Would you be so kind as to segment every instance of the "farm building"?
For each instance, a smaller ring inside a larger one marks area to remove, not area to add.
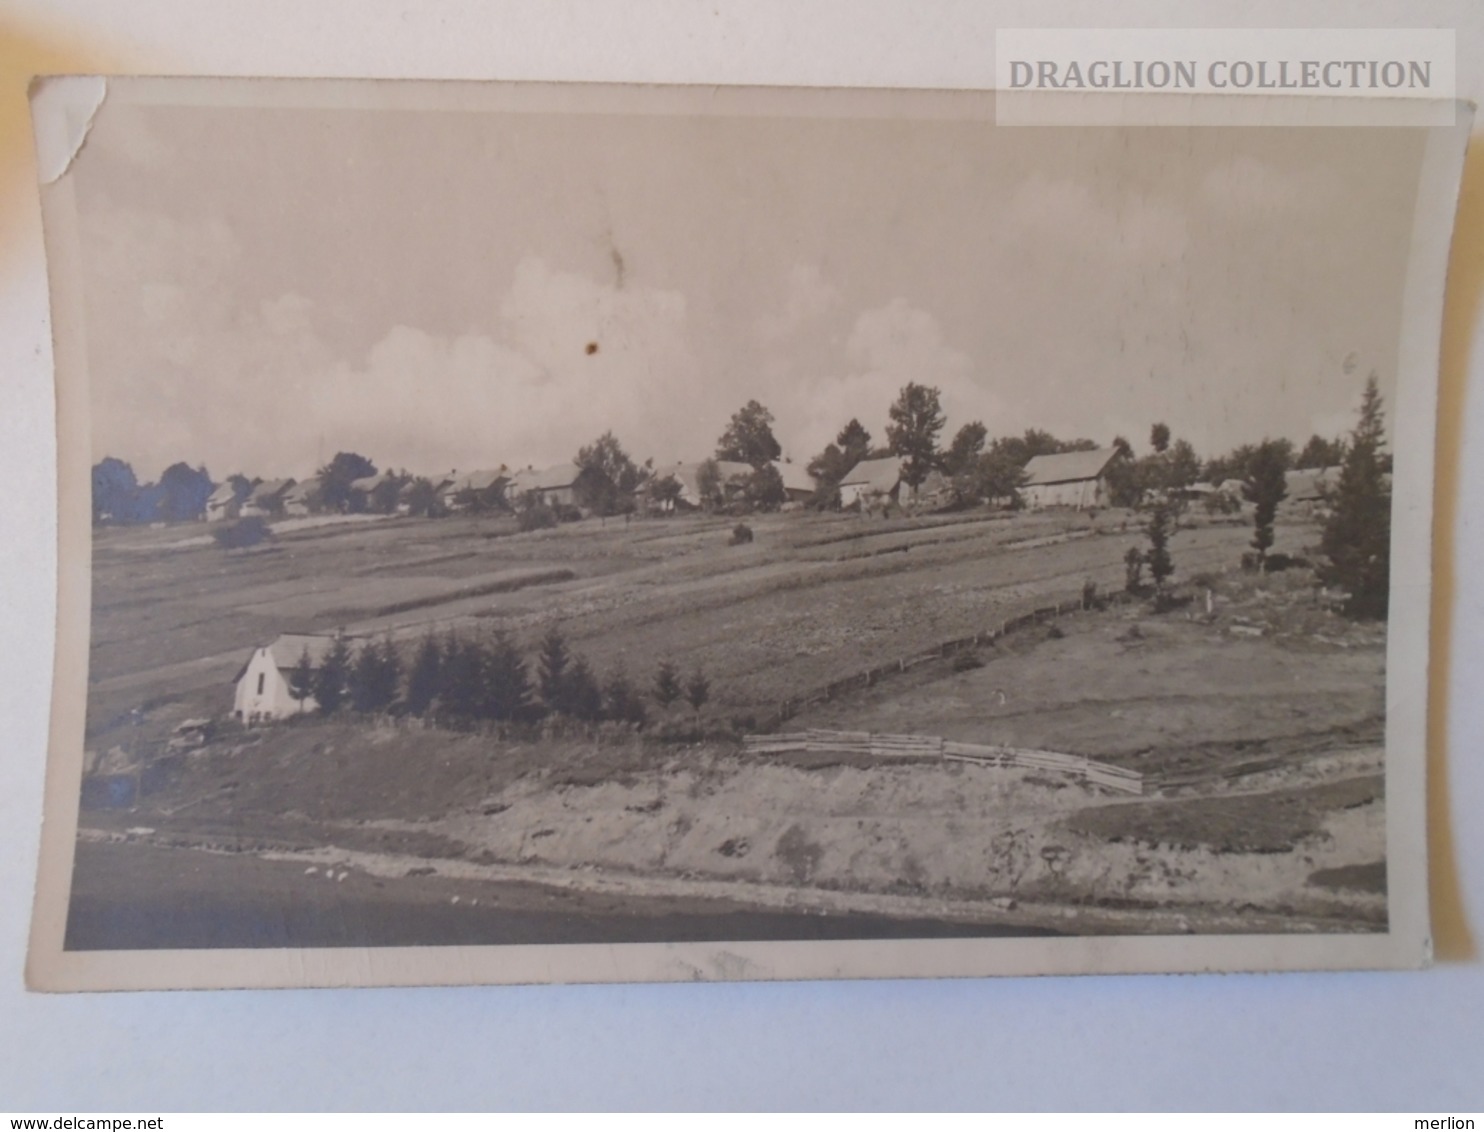
[[[787,502],[803,503],[813,498],[817,489],[816,481],[808,472],[804,466],[785,461],[773,461],[772,466],[779,474],[782,481]]]
[[[843,477],[839,486],[841,508],[849,508],[857,505],[868,506],[883,500],[895,498],[901,478],[900,459],[894,456],[860,461]]]
[[[475,470],[463,473],[451,472],[444,476],[431,477],[438,489],[439,499],[447,510],[478,510],[503,505],[514,496],[510,486],[512,478],[503,466],[497,469]]]
[[[1325,510],[1328,504],[1327,495],[1338,482],[1340,469],[1335,467],[1319,469],[1292,469],[1285,473],[1286,495],[1279,505],[1280,513],[1291,515],[1311,515]]]
[[[511,474],[506,490],[506,497],[512,501],[518,501],[531,492],[536,492],[547,506],[576,506],[576,485],[582,471],[575,463],[569,462],[542,469],[526,468]]]
[[[296,482],[290,478],[263,481],[254,488],[241,508],[241,515],[246,516],[268,517],[285,513],[285,498]]]
[[[673,478],[680,485],[680,493],[675,505],[680,509],[699,509],[704,502],[700,482],[700,469],[706,461],[696,461],[656,467],[646,488],[667,477]],[[716,460],[716,464],[724,495],[729,495],[728,484],[750,476],[753,471],[752,466],[741,462]],[[669,509],[656,503],[656,509]]]
[[[425,480],[431,485],[433,498],[436,502],[435,507],[450,510],[447,492],[450,487],[459,478],[456,470],[419,477],[414,475],[404,483],[398,493],[396,510],[399,515],[409,515],[418,487],[419,480]]]
[[[1106,505],[1108,501],[1106,470],[1117,452],[1110,448],[1035,456],[1026,465],[1026,480],[1020,492],[1027,506],[1031,508],[1058,507],[1086,508]]]
[[[245,723],[282,718],[302,712],[313,711],[317,705],[312,696],[301,702],[293,697],[290,688],[290,676],[307,649],[312,670],[318,670],[336,638],[326,635],[283,634],[270,644],[255,648],[235,679],[234,715]]]
[[[240,513],[242,500],[232,482],[224,482],[216,487],[206,502],[206,517],[208,521],[217,521],[237,518]]]
[[[300,517],[308,515],[316,504],[321,483],[318,477],[313,477],[296,483],[283,495],[282,508],[284,515],[292,517]]]

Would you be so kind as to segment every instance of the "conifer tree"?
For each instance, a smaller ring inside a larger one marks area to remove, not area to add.
[[[672,662],[665,660],[658,666],[652,692],[653,697],[662,708],[667,708],[680,699],[683,693],[678,673]]]
[[[337,636],[322,660],[314,681],[314,697],[322,714],[333,715],[344,703],[351,664],[351,655],[347,640],[342,636]]]
[[[300,713],[304,711],[306,701],[314,696],[315,673],[307,644],[289,677],[289,688],[291,696],[299,705]]]
[[[1277,442],[1265,439],[1253,453],[1248,468],[1248,477],[1243,490],[1246,499],[1254,504],[1254,536],[1250,545],[1257,551],[1259,566],[1265,566],[1266,556],[1274,541],[1273,525],[1278,506],[1286,496],[1286,477],[1287,451]]]
[[[1391,498],[1384,476],[1384,416],[1375,373],[1368,380],[1361,408],[1331,499],[1332,511],[1321,540],[1321,549],[1326,561],[1319,572],[1322,582],[1343,588],[1349,595],[1346,610],[1356,616],[1384,617],[1388,608]]]
[[[427,714],[439,692],[442,673],[442,651],[435,636],[430,632],[420,644],[408,674],[405,701],[407,709],[413,715],[422,716]]]
[[[570,659],[564,638],[559,628],[555,625],[550,628],[541,641],[538,663],[538,688],[540,697],[547,710],[560,713],[566,711],[566,680]]]

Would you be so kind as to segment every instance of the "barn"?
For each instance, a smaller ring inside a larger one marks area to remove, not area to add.
[[[1022,497],[1029,508],[1066,507],[1080,509],[1108,505],[1107,469],[1117,452],[1110,447],[1089,450],[1035,456],[1025,465],[1026,479],[1021,489]]]
[[[430,477],[436,488],[440,502],[446,510],[485,510],[503,505],[515,497],[510,492],[510,479],[503,466],[498,469],[486,469],[470,471],[462,474],[451,472],[444,476]]]
[[[814,477],[810,475],[805,467],[787,461],[774,461],[771,466],[779,473],[787,502],[805,503],[813,498],[817,490],[817,485]]]
[[[901,465],[898,457],[889,456],[880,458],[860,461],[841,480],[839,487],[841,508],[848,508],[859,504],[866,507],[886,499],[895,498],[901,478]]]
[[[240,494],[232,482],[224,482],[216,487],[206,501],[206,516],[208,521],[218,521],[238,518],[240,513],[242,500]]]
[[[516,503],[531,492],[536,492],[544,504],[554,507],[570,507],[576,505],[576,485],[582,471],[575,463],[569,462],[542,469],[528,467],[513,474],[506,489],[506,498]]]
[[[317,671],[337,638],[328,635],[282,634],[270,644],[255,648],[235,679],[234,715],[244,723],[276,719],[315,710],[316,702],[312,696],[302,702],[294,698],[290,689],[290,676],[307,650],[313,670]]]
[[[292,477],[263,481],[255,487],[241,508],[242,516],[275,517],[284,513],[284,498],[294,486],[296,481]]]

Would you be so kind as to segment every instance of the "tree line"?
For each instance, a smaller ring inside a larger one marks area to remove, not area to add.
[[[552,716],[590,723],[610,721],[642,727],[648,722],[651,703],[665,713],[683,701],[698,717],[711,698],[712,683],[701,668],[684,675],[671,660],[660,661],[647,688],[634,684],[620,665],[601,678],[582,655],[572,651],[560,629],[554,626],[540,639],[533,664],[510,635],[500,630],[487,637],[450,632],[426,635],[407,658],[389,637],[364,642],[353,649],[350,640],[338,636],[316,666],[306,646],[287,678],[290,694],[304,711],[311,698],[319,715],[332,716],[345,711],[418,717],[456,725],[490,721],[532,725]]]
[[[681,499],[685,489],[672,474],[656,471],[653,458],[638,463],[610,430],[576,451],[571,504],[554,504],[539,490],[511,497],[501,481],[447,495],[440,482],[402,470],[379,473],[375,461],[354,451],[341,451],[314,473],[298,503],[309,514],[364,513],[436,517],[450,511],[513,513],[528,530],[587,515],[612,516],[636,511],[641,493],[665,511]],[[915,491],[936,473],[943,476],[950,507],[995,502],[1018,507],[1027,463],[1036,456],[1098,448],[1090,438],[1063,440],[1037,428],[991,440],[985,422],[972,419],[940,446],[946,420],[938,388],[909,382],[889,407],[884,442],[880,445],[855,417],[805,467],[817,486],[811,502],[820,509],[838,506],[840,481],[863,460],[895,456],[900,462],[902,481]],[[706,509],[770,510],[787,501],[777,463],[783,452],[773,430],[775,416],[757,400],[750,400],[734,413],[697,475],[698,505]],[[93,518],[95,523],[181,522],[202,518],[217,484],[205,469],[180,462],[167,467],[156,483],[140,484],[130,464],[109,455],[93,467]],[[1107,472],[1111,504],[1134,507],[1150,491],[1207,481],[1250,480],[1259,445],[1241,445],[1225,455],[1201,461],[1188,441],[1172,438],[1167,426],[1158,422],[1151,431],[1151,453],[1139,458],[1124,437],[1114,438],[1115,460]],[[1286,469],[1336,466],[1344,462],[1347,442],[1313,435],[1299,452],[1289,440],[1268,441]],[[221,482],[232,487],[231,509],[245,505],[264,481],[237,472]],[[268,518],[283,514],[282,497],[262,501]],[[721,463],[746,464],[748,472],[723,476]],[[355,486],[373,478],[378,481],[368,490]]]

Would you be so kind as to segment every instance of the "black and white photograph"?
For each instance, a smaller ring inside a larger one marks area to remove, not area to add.
[[[1420,965],[1428,958],[1423,788],[1434,411],[1443,272],[1464,127],[997,126],[990,93],[111,79],[43,186],[58,367],[63,607],[32,980],[53,987],[800,977]]]

